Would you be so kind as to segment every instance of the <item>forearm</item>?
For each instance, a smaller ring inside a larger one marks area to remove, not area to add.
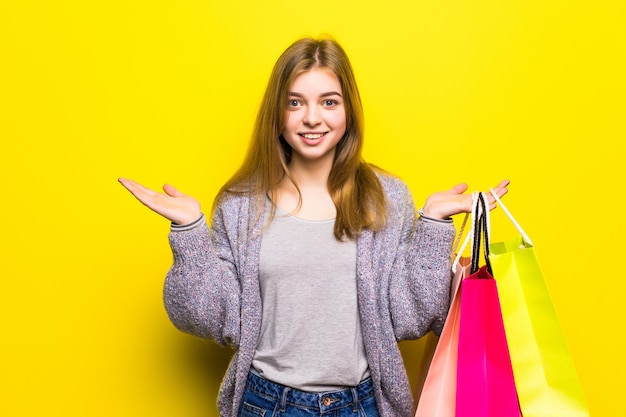
[[[200,337],[213,339],[222,344],[238,345],[238,319],[231,316],[239,311],[239,290],[233,265],[219,253],[218,249],[211,239],[211,233],[206,223],[204,217],[193,227],[173,227],[169,237],[174,258],[174,262],[167,274],[164,287],[164,302],[170,320],[180,330]]]
[[[397,276],[392,278],[391,297],[392,312],[394,319],[394,325],[398,340],[419,338],[430,330],[438,333],[442,330],[449,304],[451,246],[455,235],[454,225],[450,222],[429,221],[422,219],[417,221],[414,235],[406,249],[398,269]]]

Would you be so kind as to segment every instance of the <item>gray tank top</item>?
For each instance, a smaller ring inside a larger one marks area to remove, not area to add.
[[[352,241],[338,242],[333,235],[334,220],[320,221],[305,220],[289,215],[278,208],[275,219],[263,232],[260,256],[260,285],[263,309],[261,333],[253,361],[253,369],[266,379],[301,390],[318,392],[356,385],[369,375],[363,342],[357,302],[356,279],[356,242]]]

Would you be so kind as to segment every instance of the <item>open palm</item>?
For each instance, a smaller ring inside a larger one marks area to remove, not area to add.
[[[119,182],[143,204],[155,212],[166,218],[172,222],[181,225],[188,224],[198,219],[201,215],[200,203],[194,198],[179,191],[174,187],[168,184],[163,186],[164,193],[157,192],[129,179],[119,178]]]
[[[441,219],[464,212],[471,212],[473,204],[471,194],[464,194],[468,187],[464,182],[446,191],[438,192],[433,194],[428,197],[423,209],[425,216]],[[501,199],[508,191],[507,187],[510,182],[507,180],[503,180],[495,187],[494,191]],[[490,209],[495,208],[495,199],[488,193],[488,202]]]

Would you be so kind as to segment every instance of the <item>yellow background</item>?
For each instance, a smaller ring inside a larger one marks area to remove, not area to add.
[[[172,258],[167,241],[168,223],[138,204],[115,180],[122,175],[158,189],[166,181],[197,197],[208,211],[218,187],[240,162],[272,63],[286,46],[301,35],[332,34],[344,45],[355,67],[366,111],[366,158],[407,180],[419,205],[432,192],[466,181],[472,190],[484,189],[507,177],[512,181],[507,205],[534,241],[593,416],[614,416],[623,414],[624,337],[623,214],[626,13],[624,1],[468,1],[300,2],[286,1],[138,0],[80,1],[0,0],[0,188],[2,216],[0,314],[2,336],[0,407],[1,416],[214,416],[218,384],[231,352],[179,332],[169,323],[162,306],[161,285]],[[499,210],[492,215],[494,240],[506,239],[517,233]],[[411,369],[418,348],[408,344],[402,348]]]

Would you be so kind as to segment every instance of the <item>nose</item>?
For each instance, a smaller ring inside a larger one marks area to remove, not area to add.
[[[318,125],[321,121],[321,117],[319,109],[317,106],[308,106],[305,111],[303,119],[303,123],[307,125],[312,126]]]

